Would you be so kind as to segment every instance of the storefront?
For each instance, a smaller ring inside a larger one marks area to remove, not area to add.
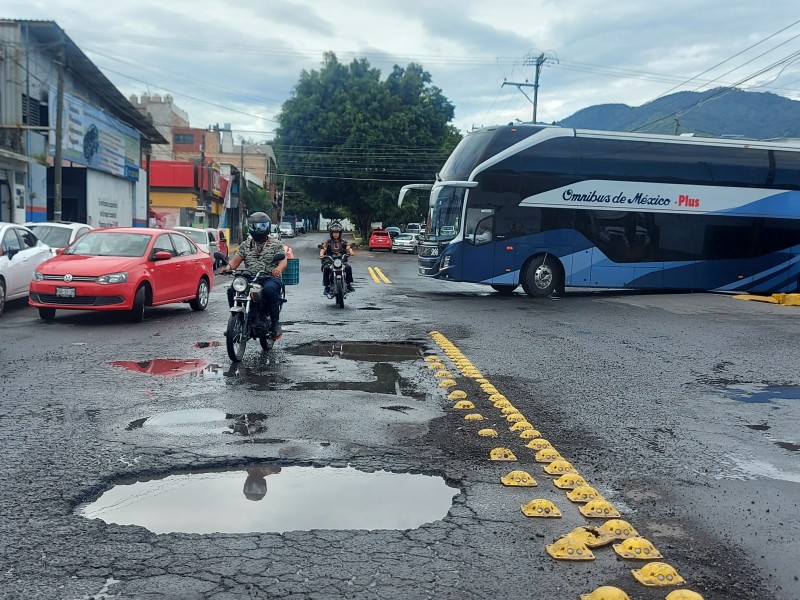
[[[169,228],[174,226],[207,227],[219,227],[223,210],[223,200],[227,191],[228,180],[220,175],[219,165],[208,163],[203,167],[197,163],[178,161],[152,161],[150,165],[150,193],[149,226],[159,228]]]

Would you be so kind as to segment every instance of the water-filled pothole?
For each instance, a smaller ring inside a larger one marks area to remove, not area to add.
[[[792,385],[770,385],[758,383],[748,383],[727,386],[726,393],[731,399],[747,403],[772,403],[777,400],[800,400],[800,386]]]
[[[155,359],[144,361],[114,361],[110,364],[117,367],[121,367],[135,372],[152,375],[167,376],[180,376],[195,373],[200,373],[212,366],[207,361],[200,359]]]
[[[217,409],[200,408],[179,410],[162,413],[154,416],[137,419],[129,423],[125,430],[131,431],[136,429],[155,430],[175,435],[200,435],[221,433],[234,434],[248,436],[264,432],[266,428],[263,422],[267,419],[264,413],[231,414]]]
[[[387,363],[377,363],[371,368],[376,379],[368,382],[358,381],[341,381],[334,378],[324,381],[299,382],[291,385],[290,390],[323,390],[358,391],[377,394],[384,394],[411,397],[422,401],[426,396],[417,392],[411,384],[401,377],[396,367]]]
[[[339,357],[343,359],[376,362],[414,360],[421,357],[421,350],[419,345],[411,343],[349,342],[320,342],[301,346],[292,352],[296,354],[311,356]]]
[[[245,469],[173,475],[162,478],[117,484],[92,503],[79,508],[78,513],[85,517],[122,525],[140,525],[156,533],[233,533],[306,531],[314,529],[344,530],[413,529],[444,518],[460,490],[447,485],[443,478],[426,475],[380,471],[368,473],[351,468],[279,467],[272,464]]]
[[[767,431],[771,428],[769,425],[765,424],[748,424],[745,426],[753,430],[760,431]]]
[[[787,451],[796,452],[800,451],[800,444],[796,444],[787,442],[774,442],[777,446]]]

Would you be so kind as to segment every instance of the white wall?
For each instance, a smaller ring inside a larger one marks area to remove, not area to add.
[[[136,195],[135,183],[92,169],[87,169],[87,206],[88,224],[96,228],[103,227],[129,227],[133,225],[133,202]]]

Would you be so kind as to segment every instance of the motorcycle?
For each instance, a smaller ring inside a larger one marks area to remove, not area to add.
[[[338,255],[321,257],[323,268],[330,266],[332,276],[330,282],[330,293],[325,295],[330,299],[335,299],[336,303],[339,308],[344,308],[344,300],[347,296],[347,287],[345,279],[345,269],[344,265],[348,262],[348,254]],[[324,249],[321,243],[317,248]]]
[[[234,300],[230,312],[225,335],[227,352],[231,360],[235,362],[241,361],[249,339],[259,339],[262,349],[270,351],[275,343],[270,336],[271,324],[271,319],[266,311],[262,311],[260,306],[262,285],[257,282],[273,277],[270,272],[260,271],[254,275],[251,271],[245,269],[232,272],[234,278],[231,285],[234,291]],[[280,306],[285,302],[285,288],[282,287]]]

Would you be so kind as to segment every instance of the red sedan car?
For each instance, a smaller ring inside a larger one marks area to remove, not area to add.
[[[45,320],[53,320],[57,309],[127,311],[131,322],[141,322],[145,306],[154,306],[178,302],[188,302],[194,311],[202,311],[207,307],[210,289],[213,285],[213,258],[178,231],[138,228],[115,228],[91,231],[71,244],[57,255],[39,265],[30,284],[29,303],[39,309],[40,317]]]
[[[373,230],[368,241],[368,248],[370,252],[376,249],[383,249],[388,251],[392,250],[393,241],[389,232],[385,230]]]

